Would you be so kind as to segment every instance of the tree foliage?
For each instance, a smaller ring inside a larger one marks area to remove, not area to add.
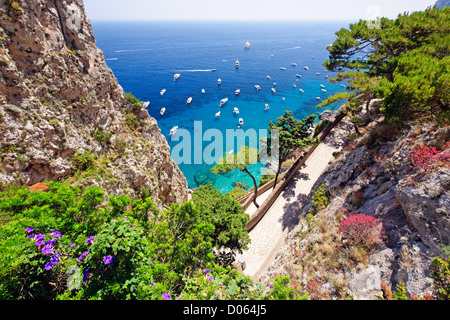
[[[289,158],[294,151],[300,148],[304,148],[320,141],[317,138],[311,137],[310,129],[313,126],[316,115],[310,115],[302,120],[294,119],[292,111],[285,111],[284,115],[278,118],[275,123],[271,121],[269,124],[269,131],[271,134],[263,143],[267,143],[267,150],[271,150],[277,139],[277,141],[279,148],[276,152],[278,157],[278,167],[275,178],[275,183],[276,185],[280,173],[282,164]],[[272,135],[277,132],[276,136]]]
[[[392,20],[381,17],[379,27],[374,27],[370,22],[363,20],[351,25],[348,29],[343,28],[336,33],[338,39],[327,49],[330,53],[329,59],[324,65],[330,70],[341,72],[334,80],[353,79],[350,83],[350,92],[327,100],[323,105],[329,104],[337,99],[348,98],[351,104],[362,102],[361,99],[368,101],[374,97],[384,98],[383,110],[389,121],[403,121],[421,117],[431,118],[444,123],[450,121],[449,101],[450,69],[450,21],[449,17],[450,7],[440,10],[436,8],[430,8],[422,12],[405,13]]]

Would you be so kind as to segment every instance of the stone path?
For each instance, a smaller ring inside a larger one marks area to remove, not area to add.
[[[300,170],[296,174],[265,215],[249,234],[251,239],[251,243],[248,250],[238,257],[238,260],[245,259],[245,268],[243,272],[256,281],[258,280],[273,262],[280,249],[283,245],[289,231],[298,223],[299,219],[298,214],[301,208],[305,203],[309,203],[309,196],[313,187],[317,180],[327,168],[330,162],[334,159],[333,153],[341,150],[345,143],[347,135],[352,131],[352,125],[343,120],[328,136],[323,143],[321,143],[307,160],[304,167]],[[269,194],[274,189],[272,189],[258,197],[258,203],[262,204]],[[257,209],[253,204],[246,211],[249,215]]]

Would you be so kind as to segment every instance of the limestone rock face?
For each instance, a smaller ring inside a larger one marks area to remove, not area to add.
[[[112,72],[106,65],[102,51],[97,48],[91,24],[87,18],[82,0],[59,0],[49,1],[39,0],[19,1],[5,0],[0,3],[0,105],[0,184],[13,183],[31,185],[44,181],[65,179],[75,174],[76,168],[73,163],[74,156],[87,152],[102,160],[92,176],[82,175],[82,179],[74,179],[75,183],[86,185],[97,185],[103,188],[110,194],[120,194],[137,195],[142,187],[147,188],[155,199],[164,198],[164,204],[187,201],[188,189],[186,179],[170,156],[170,150],[166,140],[159,130],[156,120],[150,117],[145,109],[133,109]],[[127,125],[129,119],[137,121],[137,125],[131,126]]]
[[[426,179],[421,183],[417,185],[407,185],[405,181],[400,181],[396,189],[396,198],[402,206],[406,216],[411,223],[423,237],[423,241],[430,247],[434,247],[436,243],[443,241],[447,244],[450,239],[450,169],[446,168],[442,169],[426,176]]]

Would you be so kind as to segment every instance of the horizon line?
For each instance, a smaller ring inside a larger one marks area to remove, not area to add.
[[[98,19],[93,19],[89,18],[90,21],[95,22],[101,21],[118,22],[250,22],[310,22],[353,22],[351,21],[357,22],[362,19],[357,20],[349,19],[335,19],[331,20],[329,19],[325,20],[317,19],[306,20],[290,19],[252,19],[248,20],[240,19],[107,19],[102,18]]]

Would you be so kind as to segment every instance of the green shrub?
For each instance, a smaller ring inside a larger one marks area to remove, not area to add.
[[[312,205],[311,207],[313,214],[317,214],[317,212],[318,212],[325,209],[330,203],[330,193],[329,193],[325,184],[322,184],[317,190],[314,194],[312,198]]]
[[[438,298],[445,300],[450,300],[450,256],[447,261],[437,257],[433,259],[432,271],[433,269],[432,277],[434,281],[435,289],[437,293]]]
[[[83,153],[77,153],[72,156],[72,164],[76,172],[77,171],[85,171],[93,167],[96,161],[96,156],[92,154],[88,151],[84,151]]]
[[[233,199],[236,200],[241,198],[247,194],[247,191],[239,187],[236,187],[229,192],[226,194],[229,196]]]
[[[113,134],[110,132],[106,133],[103,129],[100,129],[96,130],[92,130],[90,133],[92,138],[99,143],[104,144],[109,143],[110,140]]]
[[[332,122],[329,120],[322,120],[315,128],[314,133],[314,137],[316,137]]]

